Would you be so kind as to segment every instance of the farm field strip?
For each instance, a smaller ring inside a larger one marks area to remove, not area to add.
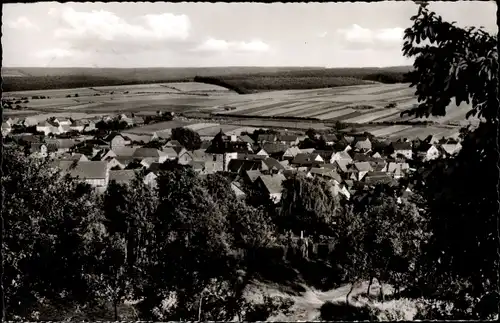
[[[335,118],[337,118],[341,116],[350,114],[356,112],[358,112],[357,111],[351,108],[344,108],[346,109],[342,109],[334,111],[333,111],[320,115],[318,115],[314,116],[321,120],[325,120]]]
[[[318,104],[316,103],[309,103],[301,100],[300,104],[292,107],[282,108],[278,109],[274,109],[263,115],[268,116],[283,116],[285,117],[296,111],[300,111],[316,105]]]
[[[198,123],[194,124],[188,125],[185,127],[188,128],[194,131],[197,131],[206,128],[214,127],[220,125],[217,123]]]
[[[168,121],[157,123],[129,129],[126,131],[133,133],[150,133],[178,127],[183,127],[190,124],[197,123],[195,122],[189,122],[183,121],[176,120],[172,121]]]
[[[376,89],[375,90],[368,93],[366,94],[378,94],[376,95],[383,94],[395,93],[402,94],[414,95],[415,89],[409,87],[409,84],[388,84],[382,88]]]
[[[219,125],[218,125],[202,129],[197,131],[200,136],[215,136],[222,128],[222,131],[226,133],[226,132],[234,130],[239,128],[239,126],[221,124]]]
[[[279,102],[267,105],[263,105],[247,110],[245,110],[243,114],[249,116],[261,116],[263,112],[268,111],[272,111],[272,110],[277,108],[292,107],[302,104],[302,102],[286,101],[283,101]]]
[[[426,129],[430,127],[428,126],[413,126],[410,128],[401,130],[401,131],[396,132],[392,133],[389,137],[389,139],[396,138],[414,138],[420,134],[427,131]]]
[[[295,117],[312,117],[318,115],[320,115],[326,113],[324,112],[341,110],[343,104],[337,107],[333,104],[329,103],[319,103],[321,104],[316,104],[308,108],[301,111],[296,111],[287,115]]]
[[[242,120],[238,123],[240,126],[244,126],[263,127],[268,128],[279,127],[283,128],[304,129],[312,128],[317,129],[329,129],[323,123],[302,121],[296,121],[298,122],[290,121],[264,120]]]
[[[228,105],[236,108],[235,110],[232,110],[221,112],[221,114],[238,114],[243,111],[257,107],[261,106],[267,102],[273,102],[276,100],[266,99],[259,99],[261,100],[256,100],[246,103],[237,106],[235,105],[228,104]]]
[[[316,109],[310,113],[305,114],[304,117],[316,117],[324,115],[331,112],[337,112],[342,111],[346,109],[357,111],[357,110],[350,107],[350,105],[347,105],[343,103],[341,104],[336,104],[338,105],[332,104],[324,105],[322,109]]]
[[[345,120],[345,122],[352,123],[366,123],[382,117],[394,114],[394,113],[399,111],[399,109],[395,108],[391,108],[393,109],[385,109],[374,111],[372,111],[369,113],[364,114],[358,117],[353,118]]]
[[[280,115],[285,116],[290,112],[303,109],[308,106],[312,106],[316,103],[310,103],[302,101],[297,101],[299,102],[294,102],[293,104],[276,108],[271,109],[261,114],[261,116],[278,116]]]
[[[359,116],[360,116],[363,114],[359,111],[354,111],[354,112],[343,115],[341,115],[337,117],[330,118],[327,120],[332,121],[342,121],[342,122],[347,119]]]
[[[227,135],[235,135],[240,136],[242,132],[252,133],[255,129],[256,130],[260,128],[250,127],[242,127],[238,126],[238,128],[226,132]]]
[[[408,129],[413,127],[410,125],[394,125],[388,127],[373,131],[372,134],[375,136],[379,137],[383,137],[388,136],[394,133],[400,132]]]

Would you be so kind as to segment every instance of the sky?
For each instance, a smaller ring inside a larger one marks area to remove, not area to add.
[[[123,3],[111,2],[65,3],[51,2],[8,4],[3,5],[2,45],[3,49],[3,66],[9,67],[193,67],[238,66],[314,66],[337,67],[377,67],[409,65],[413,63],[401,54],[403,30],[411,25],[410,17],[417,13],[417,5],[410,1],[388,1],[376,3],[193,3],[149,3],[131,2]],[[495,2],[465,1],[461,2],[432,2],[428,7],[448,21],[456,21],[458,26],[484,26],[488,32],[497,34]]]

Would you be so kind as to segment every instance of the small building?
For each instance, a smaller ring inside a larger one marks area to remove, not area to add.
[[[64,175],[69,175],[70,177],[78,179],[96,188],[106,188],[109,180],[109,174],[106,162],[100,161],[85,161],[81,162],[73,161],[59,161],[59,167],[61,168]]]
[[[403,156],[406,159],[412,159],[413,155],[412,147],[411,142],[393,142],[395,143],[391,143],[391,153],[392,151],[391,157],[395,158],[399,156]]]
[[[275,203],[277,203],[281,200],[282,194],[283,189],[282,184],[286,179],[283,174],[278,174],[274,175],[262,175],[257,178],[254,183],[255,183],[256,187],[260,189],[264,192],[268,194],[270,199]]]
[[[109,170],[109,182],[116,182],[117,184],[128,185],[136,178],[137,171],[135,170]]]
[[[299,144],[299,140],[298,136],[294,135],[279,135],[277,139],[278,142],[284,145],[291,146],[296,146]]]
[[[131,140],[117,132],[114,132],[109,135],[103,139],[105,142],[109,143],[111,149],[122,147],[131,144]]]

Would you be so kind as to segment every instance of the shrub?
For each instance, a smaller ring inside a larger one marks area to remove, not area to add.
[[[347,320],[351,321],[356,320],[356,321],[365,320],[373,320],[375,316],[370,308],[366,305],[360,306],[349,304],[342,302],[333,302],[327,301],[321,306],[320,311],[320,316],[322,320],[332,321]]]

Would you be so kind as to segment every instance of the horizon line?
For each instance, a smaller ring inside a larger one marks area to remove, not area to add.
[[[412,67],[412,65],[401,65],[379,66],[359,66],[355,67],[339,66],[312,66],[292,65],[262,66],[230,65],[227,66],[180,66],[172,67],[174,66],[164,67],[111,67],[103,66],[99,67],[91,66],[58,66],[54,67],[46,66],[2,66],[2,69],[12,69],[35,68],[40,68],[55,69],[59,68],[80,69],[172,69],[176,68],[185,69],[216,68],[313,68],[332,69],[336,68],[343,69],[356,68],[361,69],[365,68],[367,69],[371,68],[378,69],[388,68],[403,67]]]

